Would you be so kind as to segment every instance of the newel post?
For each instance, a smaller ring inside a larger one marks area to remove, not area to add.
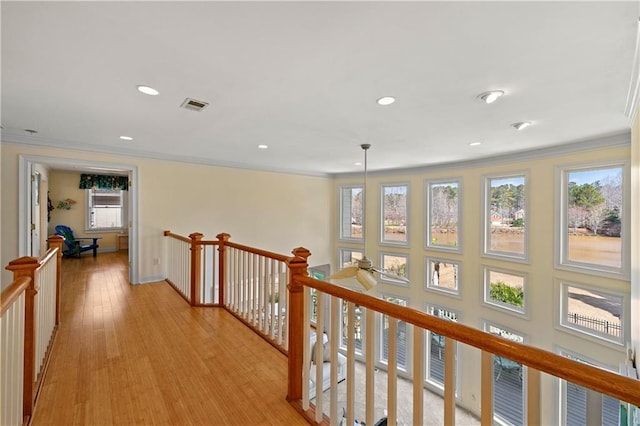
[[[30,277],[31,281],[25,295],[24,361],[23,384],[23,417],[30,418],[33,412],[35,373],[35,311],[35,296],[39,290],[36,286],[35,275],[35,271],[39,266],[39,262],[38,258],[25,256],[14,260],[10,262],[6,269],[13,272],[13,279],[15,280],[21,277]]]
[[[226,243],[230,238],[230,234],[226,233],[219,233],[216,237],[219,241],[218,249],[219,253],[219,272],[218,276],[219,282],[219,292],[218,299],[221,306],[225,305],[224,295],[224,291],[226,282]]]
[[[56,258],[56,297],[55,320],[55,324],[58,325],[60,321],[60,304],[61,282],[62,251],[62,247],[64,240],[61,236],[57,235],[52,235],[47,238],[47,241],[51,249],[57,249]]]
[[[303,338],[304,308],[303,285],[297,280],[301,277],[307,276],[307,272],[308,264],[307,259],[311,254],[307,249],[300,247],[293,250],[294,257],[288,259],[289,277],[288,289],[289,305],[288,325],[289,330],[288,367],[288,384],[287,401],[296,401],[302,399],[302,384],[303,350],[304,345]]]
[[[191,242],[191,262],[190,287],[191,298],[190,302],[192,306],[200,305],[200,292],[201,270],[201,255],[202,247],[200,243],[204,235],[200,233],[193,233],[189,235]]]

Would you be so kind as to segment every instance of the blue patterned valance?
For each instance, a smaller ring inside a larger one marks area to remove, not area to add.
[[[81,174],[79,189],[89,189],[128,190],[128,176],[122,176],[98,175],[90,174]]]

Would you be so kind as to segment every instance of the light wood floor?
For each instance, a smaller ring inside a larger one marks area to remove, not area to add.
[[[32,425],[61,425],[158,424],[185,425],[190,424],[213,425],[294,425],[307,423],[286,401],[286,358],[222,308],[192,308],[165,282],[132,286],[127,283],[127,252],[97,254],[96,258],[84,256],[80,259],[62,259],[61,323],[53,350],[50,364],[32,421]]]

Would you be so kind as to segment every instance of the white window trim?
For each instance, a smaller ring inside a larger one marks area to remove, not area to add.
[[[461,262],[448,259],[426,256],[425,259],[425,275],[426,280],[424,284],[424,290],[455,297],[461,299],[462,267]],[[457,287],[456,290],[451,290],[438,286],[432,286],[432,270],[430,267],[431,261],[437,261],[441,263],[454,264],[458,266],[457,282],[456,283]],[[429,305],[434,307],[437,305]]]
[[[514,262],[529,263],[529,231],[531,220],[530,197],[530,174],[528,170],[524,170],[508,173],[504,173],[483,175],[482,184],[482,201],[483,205],[482,224],[482,256],[484,257],[509,260]],[[525,201],[524,205],[525,213],[524,242],[524,252],[521,254],[513,252],[506,252],[490,250],[491,223],[489,219],[490,213],[490,180],[497,179],[520,178],[524,177],[525,193]]]
[[[391,256],[400,257],[405,259],[406,267],[406,276],[407,280],[410,280],[409,273],[409,255],[407,254],[391,252],[381,251],[379,254],[379,266],[384,269],[384,256]],[[410,287],[410,282],[407,282],[387,277],[381,274],[378,274],[378,279],[382,282],[403,287]]]
[[[617,291],[575,282],[568,280],[557,279],[555,284],[559,302],[559,307],[556,311],[557,315],[555,319],[556,328],[560,330],[608,347],[617,346],[619,350],[624,350],[625,342],[629,340],[629,311],[628,307],[630,303],[629,294]],[[621,317],[621,334],[619,338],[605,333],[601,333],[596,330],[574,324],[567,321],[568,307],[568,302],[567,287],[576,287],[584,290],[622,298]]]
[[[528,301],[529,297],[528,290],[528,274],[525,272],[512,270],[485,265],[483,265],[483,304],[487,306],[519,317],[528,319],[529,304]],[[496,301],[490,298],[490,272],[496,272],[515,276],[523,279],[523,299],[524,301],[522,309],[513,305]]]
[[[519,336],[524,340],[518,343],[529,344],[529,339],[528,335],[509,327],[506,327],[498,323],[484,319],[483,322],[483,330],[488,333],[491,333],[488,328],[491,326],[499,328],[505,332]],[[527,415],[528,405],[527,403],[528,399],[528,376],[527,371],[528,367],[524,364],[522,364],[522,395],[523,411],[522,415],[523,421],[526,421],[528,414]],[[494,412],[493,418],[496,423],[501,424],[507,424]]]
[[[364,256],[363,250],[361,249],[357,249],[345,247],[338,247],[338,263],[337,261],[338,266],[337,271],[341,270],[344,268],[343,263],[343,255],[346,251],[351,253],[355,252],[360,253]]]
[[[382,360],[383,352],[383,328],[384,314],[378,313],[377,327],[378,343],[376,353],[377,364],[388,370],[388,360]],[[406,340],[406,366],[397,365],[398,372],[401,373],[411,374],[413,341],[412,337],[412,333],[407,333]],[[405,302],[407,307],[411,306],[408,298],[385,292],[378,293],[378,297],[386,301],[387,301],[387,297],[392,297],[400,299]],[[407,322],[407,328],[409,325]]]
[[[558,424],[566,424],[567,399],[566,388],[567,381],[562,379],[557,378],[558,385],[556,388],[557,394],[555,399],[556,419],[558,419]],[[566,357],[578,358],[585,363],[608,371],[614,373],[619,373],[616,369],[611,366],[607,365],[588,357],[564,348],[560,346],[555,345],[554,350],[558,355]]]
[[[385,246],[405,247],[409,247],[410,243],[409,235],[410,231],[409,217],[410,215],[410,186],[409,182],[398,182],[396,183],[381,183],[379,189],[379,226],[379,244]],[[402,186],[406,187],[406,206],[405,231],[406,241],[393,241],[384,239],[384,198],[385,188],[390,187],[400,187]]]
[[[360,237],[360,238],[349,236],[343,236],[343,222],[344,214],[343,191],[346,190],[351,190],[359,188],[364,192],[364,188],[362,184],[348,184],[339,186],[338,195],[339,200],[338,201],[339,210],[338,213],[338,240],[348,242],[362,242],[364,238]],[[362,205],[363,210],[367,207]],[[349,217],[351,217],[351,212],[349,212]],[[363,228],[363,235],[365,230]]]
[[[424,385],[435,391],[439,392],[442,396],[444,393],[444,385],[429,379],[429,356],[431,349],[432,340],[431,339],[431,331],[426,330],[425,339],[424,368],[425,377],[423,379]],[[461,386],[461,374],[459,374],[459,370],[460,366],[459,362],[460,358],[462,345],[457,343],[454,364],[454,368],[456,385],[455,394],[456,398],[459,398],[458,390]],[[432,315],[431,310],[434,309],[441,309],[455,314],[457,318],[456,323],[461,323],[461,312],[453,309],[450,309],[441,305],[431,304],[425,301],[425,312]]]
[[[89,205],[90,201],[90,193],[93,189],[85,189],[85,233],[123,232],[127,230],[128,206],[128,199],[127,192],[123,190],[120,190],[121,202],[121,227],[112,227],[92,228],[90,227],[91,219],[91,210]]]
[[[463,189],[462,178],[453,178],[449,179],[429,179],[425,180],[425,210],[426,214],[425,233],[425,248],[435,250],[449,252],[462,253],[463,225],[463,220],[462,216],[463,208]],[[434,244],[431,232],[431,225],[432,185],[443,184],[447,183],[457,183],[458,195],[457,194],[458,202],[457,237],[457,246]]]
[[[631,221],[629,173],[630,169],[628,160],[586,163],[558,166],[555,170],[555,207],[554,211],[557,225],[556,233],[554,237],[554,250],[555,268],[560,269],[619,279],[630,279],[630,236],[629,232]],[[622,212],[625,219],[621,228],[621,267],[617,268],[572,261],[568,260],[568,216],[567,212],[568,192],[568,186],[567,177],[570,172],[574,172],[595,169],[613,168],[614,167],[622,167],[623,204]]]

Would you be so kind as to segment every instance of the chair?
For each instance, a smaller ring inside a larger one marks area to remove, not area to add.
[[[498,371],[497,376],[495,380],[498,381],[503,371],[516,371],[518,374],[520,380],[522,380],[522,365],[514,361],[496,355],[494,358],[494,364]]]
[[[442,353],[442,349],[444,348],[445,344],[445,337],[436,333],[432,332],[431,333],[432,347],[437,347],[438,349],[438,353],[439,359],[441,359]]]
[[[63,250],[63,255],[67,257],[75,256],[79,258],[82,252],[93,250],[93,257],[96,257],[98,245],[97,240],[102,238],[101,237],[81,238],[76,238],[74,235],[72,230],[68,226],[58,225],[55,228],[56,234],[62,236],[64,239],[66,250]],[[82,241],[87,241],[92,240],[92,244],[86,243],[82,243]]]

